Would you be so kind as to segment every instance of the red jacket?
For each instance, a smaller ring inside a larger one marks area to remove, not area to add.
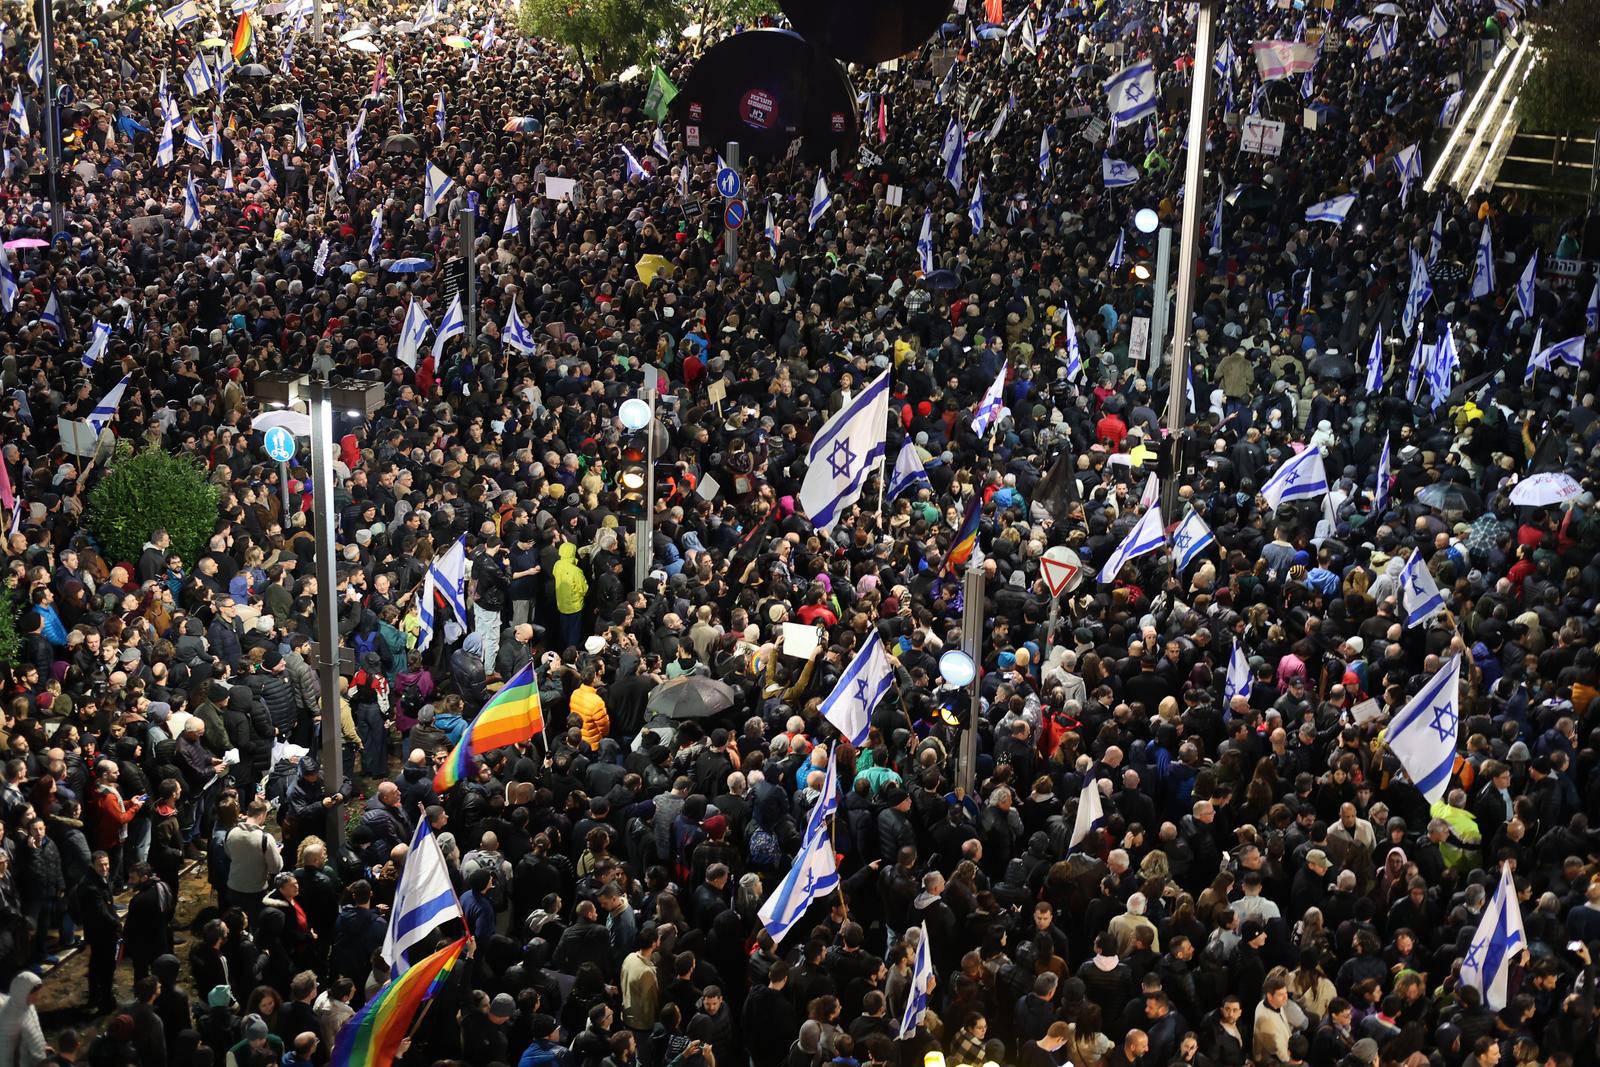
[[[115,787],[103,785],[96,788],[93,800],[91,825],[92,847],[97,850],[109,850],[118,846],[126,835],[126,827],[139,811],[139,804],[125,805]]]

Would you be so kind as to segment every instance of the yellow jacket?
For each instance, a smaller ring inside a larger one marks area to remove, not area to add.
[[[586,684],[578,687],[569,697],[569,708],[582,719],[581,734],[585,744],[595,747],[609,734],[610,721],[605,703],[593,687]]]

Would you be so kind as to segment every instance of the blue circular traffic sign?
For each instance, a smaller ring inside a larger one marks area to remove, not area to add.
[[[272,427],[265,432],[264,439],[264,448],[269,458],[280,463],[287,463],[294,457],[296,449],[296,443],[292,434],[286,429],[282,427]]]
[[[747,207],[744,201],[736,199],[728,202],[725,208],[724,218],[725,226],[729,229],[738,229],[747,218]]]
[[[722,167],[716,177],[716,187],[720,195],[726,199],[733,199],[739,197],[742,190],[742,182],[738,173],[730,167]]]

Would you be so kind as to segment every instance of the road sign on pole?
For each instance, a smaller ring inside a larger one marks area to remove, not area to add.
[[[731,167],[723,167],[716,176],[716,186],[720,196],[731,200],[739,197],[742,191],[742,181],[738,172]]]
[[[1041,560],[1041,573],[1053,597],[1058,597],[1064,592],[1074,590],[1081,584],[1083,572],[1081,561],[1074,551],[1064,546],[1055,546],[1046,551]]]
[[[286,463],[293,459],[296,449],[296,443],[292,434],[282,426],[269,428],[264,435],[264,449],[269,458],[280,463]]]
[[[725,207],[724,220],[726,227],[731,230],[737,230],[743,223],[747,216],[747,206],[743,200],[734,199],[727,202]]]

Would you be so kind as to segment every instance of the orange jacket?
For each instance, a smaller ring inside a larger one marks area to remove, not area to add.
[[[604,701],[593,687],[588,685],[581,685],[569,697],[569,708],[581,717],[581,734],[583,742],[592,747],[598,747],[599,743],[609,734],[610,722],[608,711]]]

